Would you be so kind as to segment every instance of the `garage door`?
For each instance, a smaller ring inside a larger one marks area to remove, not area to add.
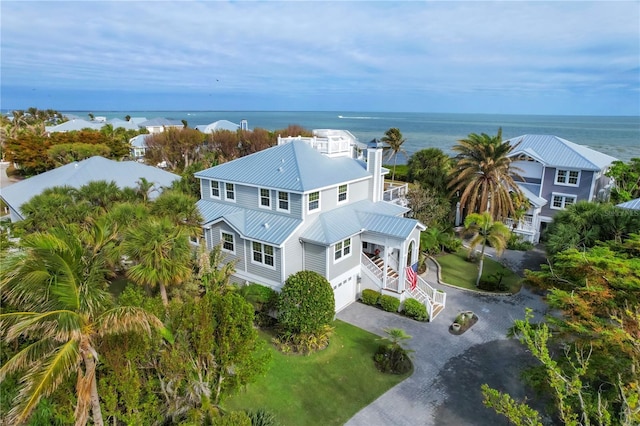
[[[334,295],[336,307],[336,312],[340,311],[350,304],[355,301],[356,293],[356,274],[343,279],[334,281],[332,285],[334,291]]]

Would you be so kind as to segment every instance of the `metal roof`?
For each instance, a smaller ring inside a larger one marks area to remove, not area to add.
[[[46,131],[50,133],[59,132],[64,132],[77,131],[88,128],[90,129],[97,130],[101,129],[105,123],[101,122],[94,122],[82,119],[74,119],[65,122],[58,125],[52,126],[47,126]]]
[[[121,162],[107,159],[99,156],[95,156],[88,159],[68,164],[2,188],[1,196],[10,207],[19,212],[22,205],[33,197],[41,193],[46,189],[58,186],[69,186],[78,188],[92,181],[114,181],[119,188],[136,188],[142,176],[157,187],[170,187],[173,181],[181,179],[178,175],[150,166],[133,161],[125,161]]]
[[[616,205],[619,207],[634,210],[640,210],[640,198],[637,198],[632,200]]]
[[[197,201],[197,206],[204,219],[204,225],[210,224],[223,220],[232,227],[245,239],[256,240],[276,246],[281,246],[302,222],[302,220],[289,217],[289,216],[251,209],[238,207],[210,200],[201,200]]]
[[[397,215],[404,213],[407,209],[382,201],[375,203],[369,200],[363,200],[358,202],[326,212],[320,214],[311,226],[305,230],[301,237],[303,240],[327,246],[362,232],[373,232],[393,237],[406,239],[417,226],[422,226],[419,221]]]
[[[137,123],[141,127],[146,127],[167,126],[183,126],[182,121],[176,120],[172,120],[164,118],[155,118]]]
[[[204,178],[284,190],[301,193],[322,188],[329,186],[372,177],[370,173],[356,160],[344,157],[330,158],[322,154],[302,141],[293,142],[273,147],[199,172],[194,175],[198,178]]]
[[[129,142],[130,143],[132,147],[142,148],[146,148],[147,147],[146,140],[147,138],[153,136],[150,134],[141,134],[130,139]]]
[[[537,207],[541,207],[547,204],[547,200],[539,196],[541,184],[536,184],[516,182],[517,185],[520,189],[524,195],[533,205]]]
[[[214,122],[207,125],[199,125],[195,126],[195,129],[203,133],[212,133],[218,130],[224,130],[235,131],[241,127],[239,125],[227,120],[219,120]]]
[[[545,166],[556,167],[562,167],[572,169],[599,171],[618,159],[594,150],[585,146],[576,144],[556,136],[550,135],[524,135],[507,140],[513,145],[518,144],[510,156],[512,157],[524,153],[531,156],[537,160],[542,162]]]

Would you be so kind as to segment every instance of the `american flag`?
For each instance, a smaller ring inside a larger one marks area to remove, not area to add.
[[[417,285],[417,275],[413,268],[411,266],[407,266],[406,269],[406,276],[410,283],[410,289],[411,291],[415,290],[415,289]]]

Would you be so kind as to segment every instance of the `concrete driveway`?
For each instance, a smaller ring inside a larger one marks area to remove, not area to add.
[[[388,391],[353,417],[347,424],[351,426],[380,425],[457,425],[492,426],[509,424],[507,420],[490,409],[483,406],[480,385],[486,383],[519,399],[528,396],[539,407],[530,391],[528,395],[521,383],[519,374],[522,368],[535,362],[519,342],[507,339],[506,334],[515,319],[524,318],[526,307],[532,308],[536,317],[542,317],[548,309],[541,297],[524,288],[518,294],[511,296],[484,295],[434,283],[431,271],[427,277],[431,285],[447,292],[447,304],[445,310],[431,323],[421,323],[359,303],[354,303],[338,314],[339,319],[382,336],[385,328],[401,328],[414,337],[406,344],[412,350],[415,370],[412,376]],[[478,322],[461,335],[452,335],[448,328],[460,311],[473,310],[479,318]]]

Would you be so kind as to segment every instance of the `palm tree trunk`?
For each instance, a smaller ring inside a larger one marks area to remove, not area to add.
[[[81,344],[81,352],[85,370],[78,379],[78,384],[77,388],[78,394],[78,405],[76,409],[76,426],[84,426],[87,422],[87,402],[85,398],[88,396],[93,418],[94,425],[99,426],[103,426],[104,423],[101,411],[96,378],[96,363],[95,350],[89,346],[82,348],[83,344]]]
[[[476,287],[479,287],[480,282],[483,271],[483,263],[486,244],[487,243],[483,243],[480,258],[479,266],[479,270],[476,282]]]
[[[167,291],[165,285],[162,283],[159,284],[159,285],[161,297],[163,304],[166,307],[168,307],[169,302],[168,301]]]

